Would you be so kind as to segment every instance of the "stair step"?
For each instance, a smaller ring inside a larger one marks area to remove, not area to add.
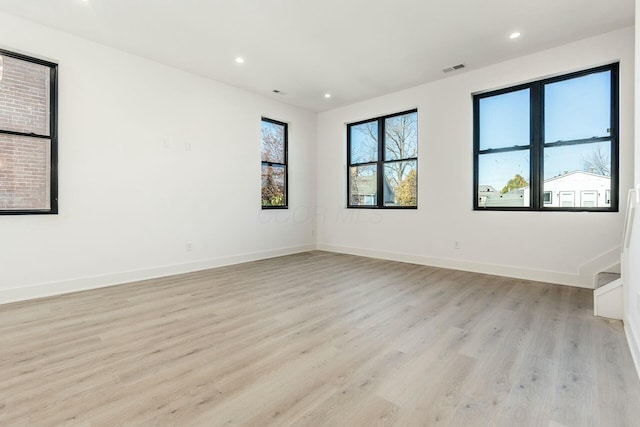
[[[595,288],[599,288],[607,284],[612,282],[617,279],[621,277],[621,274],[617,273],[607,272],[602,272],[597,274],[597,287]]]
[[[612,319],[623,320],[623,289],[622,278],[613,281],[599,288],[594,290],[594,315],[597,316]]]

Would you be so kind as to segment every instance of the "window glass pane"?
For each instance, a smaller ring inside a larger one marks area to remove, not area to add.
[[[480,207],[529,207],[530,158],[529,149],[510,152],[479,155],[479,174],[478,203]]]
[[[383,184],[384,190],[384,206],[417,206],[417,161],[399,161],[384,164],[384,180]]]
[[[50,210],[51,142],[47,139],[33,138],[9,135],[0,135],[0,210]]]
[[[50,68],[45,66],[17,59],[7,56],[2,56],[2,77],[0,81],[0,129],[42,135],[49,135],[50,113]]]
[[[369,206],[377,204],[377,167],[374,165],[366,165],[362,166],[350,167],[349,191],[350,189],[349,200],[350,205],[362,205]]]
[[[385,119],[385,160],[397,160],[417,157],[417,112],[406,114]]]
[[[605,142],[563,146],[544,149],[544,191],[550,191],[554,196],[551,204],[546,204],[545,207],[610,207],[610,200],[607,196],[611,186],[611,142]]]
[[[286,194],[285,183],[286,167],[282,166],[270,166],[262,165],[262,206],[286,206]]]
[[[545,99],[544,111],[545,117],[545,142],[565,141],[595,137],[602,137],[609,136],[609,129],[611,125],[611,71],[605,71],[545,85],[544,95]]]
[[[365,163],[375,161],[378,159],[378,121],[373,121],[350,127],[350,148],[351,164]]]
[[[285,163],[285,126],[262,120],[261,138],[262,142],[261,146],[262,152],[262,162]]]
[[[480,150],[520,146],[528,146],[530,142],[530,89],[526,89],[479,99]]]

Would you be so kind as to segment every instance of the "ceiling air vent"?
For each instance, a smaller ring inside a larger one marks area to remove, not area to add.
[[[459,64],[448,68],[443,69],[442,71],[445,73],[447,73],[465,68],[465,65],[463,64]]]

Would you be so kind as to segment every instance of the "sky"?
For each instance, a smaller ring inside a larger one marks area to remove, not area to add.
[[[611,75],[609,70],[573,79],[547,84],[544,89],[545,104],[544,109],[545,124],[544,129],[545,143],[607,136],[610,125],[610,93]],[[530,137],[530,93],[528,89],[480,99],[480,149],[500,148],[529,145]],[[481,155],[479,161],[479,184],[490,185],[499,190],[517,173],[529,180],[529,149],[504,153]],[[562,173],[577,170],[583,170],[583,159],[598,149],[610,154],[610,141],[545,149],[544,158],[544,180],[549,179]]]

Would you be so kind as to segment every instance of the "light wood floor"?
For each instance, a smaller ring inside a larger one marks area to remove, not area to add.
[[[381,425],[508,426],[640,426],[640,382],[635,373],[620,322],[592,317],[592,293],[586,290],[322,252],[312,252],[190,274],[21,303],[0,306],[0,426],[220,425],[373,426]]]

